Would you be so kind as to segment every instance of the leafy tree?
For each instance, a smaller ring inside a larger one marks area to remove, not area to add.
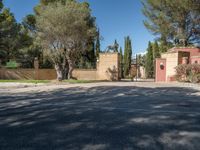
[[[125,42],[124,57],[124,76],[125,78],[128,74],[129,76],[129,73],[131,66],[132,50],[132,46],[130,37],[128,36],[129,37],[125,37]]]
[[[22,25],[27,29],[33,33],[36,33],[36,19],[35,15],[31,14],[27,15],[23,20]]]
[[[137,64],[140,66],[145,66],[145,55],[143,55],[139,54],[138,56],[137,54]]]
[[[200,1],[198,0],[143,0],[143,7],[144,5],[143,11],[144,15],[148,18],[144,21],[144,25],[151,31],[156,35],[160,35],[160,38],[163,43],[161,43],[165,46],[168,46],[168,43],[173,42],[178,40],[178,44],[186,46],[186,45],[191,44],[196,44],[196,43],[200,44],[200,30],[199,26],[200,12]]]
[[[148,78],[152,78],[154,75],[154,64],[153,51],[153,47],[151,42],[149,42],[147,50],[146,59],[145,65],[146,73],[146,77]]]
[[[80,57],[82,57],[79,59],[84,60],[85,65],[83,65],[87,68],[88,67],[95,67],[96,61],[95,48],[95,44],[96,36],[89,36],[87,40],[86,49],[87,50],[83,51]],[[89,15],[87,19],[88,23],[88,27],[91,28],[96,28],[95,22],[96,18],[90,16]],[[83,3],[82,3],[89,11],[90,7],[89,9],[90,6],[89,3],[85,2]],[[79,61],[76,63],[80,63]]]
[[[96,37],[89,37],[87,40],[86,46],[84,47],[87,47],[86,50],[79,53],[79,57],[78,55],[77,58],[75,62],[77,68],[78,67],[84,68],[91,67],[95,67],[96,62],[95,47],[95,43]],[[40,2],[35,8],[35,12],[36,16],[39,16],[45,7],[49,5],[57,5],[57,3],[59,3],[63,5],[66,5],[67,2],[78,2],[75,0],[40,0]],[[86,19],[88,22],[88,26],[91,28],[95,28],[95,17],[88,16],[88,18]],[[88,2],[83,2],[82,5],[89,9],[90,6]],[[33,19],[35,18],[29,18],[32,19],[34,21]]]
[[[2,0],[0,0],[0,12],[3,7],[3,3]]]
[[[86,50],[86,46],[89,38],[94,36],[95,38],[96,28],[90,26],[89,22],[92,17],[90,9],[84,3],[80,3],[75,1],[67,1],[65,5],[59,3],[53,4],[49,4],[45,6],[43,11],[37,17],[36,21],[37,27],[39,31],[38,36],[39,34],[41,44],[46,50],[54,63],[57,74],[58,79],[61,80],[64,78],[64,73],[68,67],[68,78],[72,78],[72,72],[74,68],[75,62],[82,52]]]
[[[64,6],[66,3],[66,1],[75,1],[73,0],[40,0],[40,2],[36,7],[35,5],[34,10],[36,14],[37,15],[38,15],[42,12],[43,8],[49,4],[55,3],[56,5],[57,2],[61,2]]]
[[[33,66],[33,61],[31,61],[31,57],[27,57],[28,52],[27,54],[28,49],[33,42],[33,39],[30,34],[29,31],[24,25],[17,23],[13,15],[8,8],[4,8],[3,5],[2,1],[0,1],[0,58],[3,59],[3,63],[5,63],[11,59],[15,59],[16,60],[22,64],[22,67],[29,67]],[[26,60],[30,61],[28,65],[27,62],[24,60]]]
[[[5,8],[2,8],[0,12],[0,58],[4,58],[6,62],[9,58],[15,58],[16,54],[18,53],[17,50],[19,45],[18,41],[20,37],[18,33],[19,33],[20,29],[20,25],[16,23],[16,21],[13,14],[11,13],[9,9]],[[2,5],[1,7],[3,7]]]

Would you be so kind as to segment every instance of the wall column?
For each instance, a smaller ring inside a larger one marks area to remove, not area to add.
[[[35,80],[39,80],[39,62],[37,57],[35,57],[34,62],[34,67],[35,71],[34,69],[35,74],[34,78]]]

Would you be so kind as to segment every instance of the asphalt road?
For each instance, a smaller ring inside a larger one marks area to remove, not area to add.
[[[52,90],[40,90],[13,92],[18,89],[12,89],[7,93],[0,93],[0,149],[3,150],[92,150],[176,150],[199,150],[200,146],[200,100],[199,91],[191,88],[170,86],[164,84],[159,86],[153,83],[142,83],[138,86],[132,83],[115,83],[103,84],[100,83],[97,85],[88,86],[74,85],[70,87],[56,88]]]

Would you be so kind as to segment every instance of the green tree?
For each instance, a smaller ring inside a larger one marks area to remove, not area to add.
[[[81,55],[82,59],[84,60],[86,64],[85,66],[88,67],[95,67],[96,60],[95,49],[95,44],[96,36],[89,36],[87,40],[86,49]],[[88,27],[92,29],[92,28],[96,28],[96,23],[95,25],[96,18],[94,17],[88,16],[87,20],[88,24]],[[83,5],[89,10],[90,10],[90,6],[89,3],[85,2],[83,2],[82,5]]]
[[[140,66],[145,66],[145,55],[143,55],[139,54],[137,57],[137,64]]]
[[[152,78],[154,75],[154,66],[153,51],[153,47],[151,42],[149,42],[147,50],[146,59],[145,65],[146,75],[147,78]]]
[[[57,79],[61,80],[65,77],[66,68],[68,68],[68,79],[72,78],[72,72],[74,68],[75,63],[77,59],[83,51],[86,51],[86,47],[89,37],[96,37],[96,28],[90,26],[89,22],[91,17],[91,11],[84,3],[80,3],[75,1],[67,1],[65,5],[60,3],[52,4],[48,4],[43,11],[41,11],[36,20],[36,26],[40,31],[38,34],[40,38],[41,45],[47,50],[49,55],[54,63],[57,74]],[[67,67],[66,65],[67,62]]]
[[[126,38],[125,36],[125,41],[124,56],[124,77],[128,76],[129,74],[129,73],[131,66],[132,52],[132,45],[131,40],[129,36],[127,36]]]
[[[3,3],[2,0],[0,0],[0,12],[3,7]]]
[[[154,61],[156,58],[160,58],[161,55],[159,46],[157,41],[156,40],[154,44],[153,42],[153,55]]]
[[[17,50],[19,45],[18,39],[19,41],[20,35],[19,37],[20,26],[16,21],[13,14],[11,13],[9,9],[5,8],[2,8],[0,12],[0,30],[0,58],[2,58],[6,61],[9,59],[14,59],[17,53],[19,52]],[[4,5],[0,6],[3,7],[3,6]]]
[[[121,65],[120,63],[121,69],[121,77],[123,77],[123,56],[122,47],[120,47],[120,61]]]
[[[36,7],[35,5],[34,10],[37,16],[38,15],[39,15],[45,7],[46,6],[49,4],[55,3],[56,4],[58,2],[62,3],[64,6],[66,3],[66,1],[75,1],[73,0],[40,0],[40,2]]]
[[[200,4],[199,0],[143,0],[143,7],[144,5],[143,11],[144,15],[148,18],[144,21],[144,25],[151,31],[156,35],[159,35],[163,45],[168,47],[168,43],[175,41],[182,42],[178,44],[180,44],[185,46],[189,44],[191,44],[200,43],[200,27],[199,29]]]
[[[96,37],[89,37],[87,40],[85,48],[86,47],[87,47],[85,51],[80,52],[77,57],[75,64],[76,64],[76,67],[86,68],[89,67],[95,67],[96,60],[95,49],[95,43]],[[34,8],[36,16],[39,16],[45,7],[49,5],[57,5],[57,3],[59,3],[63,5],[66,5],[66,3],[73,2],[78,2],[75,0],[40,0],[40,3]],[[88,16],[88,18],[86,19],[90,28],[95,28],[96,24],[95,23],[96,20],[95,17]],[[88,2],[83,2],[82,5],[90,10],[90,6]],[[29,16],[29,22],[32,21],[33,23],[34,19],[32,16],[31,16]]]
[[[118,52],[119,44],[118,45],[117,40],[115,40],[114,43],[114,52]]]
[[[23,19],[22,24],[24,27],[33,33],[36,33],[36,19],[35,15],[31,14],[28,15]]]
[[[100,43],[100,33],[99,28],[97,32],[96,44],[95,48],[96,58],[99,58],[99,52],[100,54],[101,50],[100,46],[101,48]]]

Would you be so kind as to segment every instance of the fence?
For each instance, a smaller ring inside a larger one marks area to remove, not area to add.
[[[120,78],[121,73],[120,70],[119,57],[118,53],[102,53],[104,54],[100,54],[100,56],[96,69],[76,69],[72,72],[72,76],[77,79],[86,80],[119,80]],[[0,68],[0,79],[22,79],[41,80],[51,80],[56,79],[56,73],[55,69],[43,69],[39,68],[39,61],[36,59],[34,62],[34,68],[28,69],[18,68],[20,69],[10,69],[3,67],[4,68]]]

